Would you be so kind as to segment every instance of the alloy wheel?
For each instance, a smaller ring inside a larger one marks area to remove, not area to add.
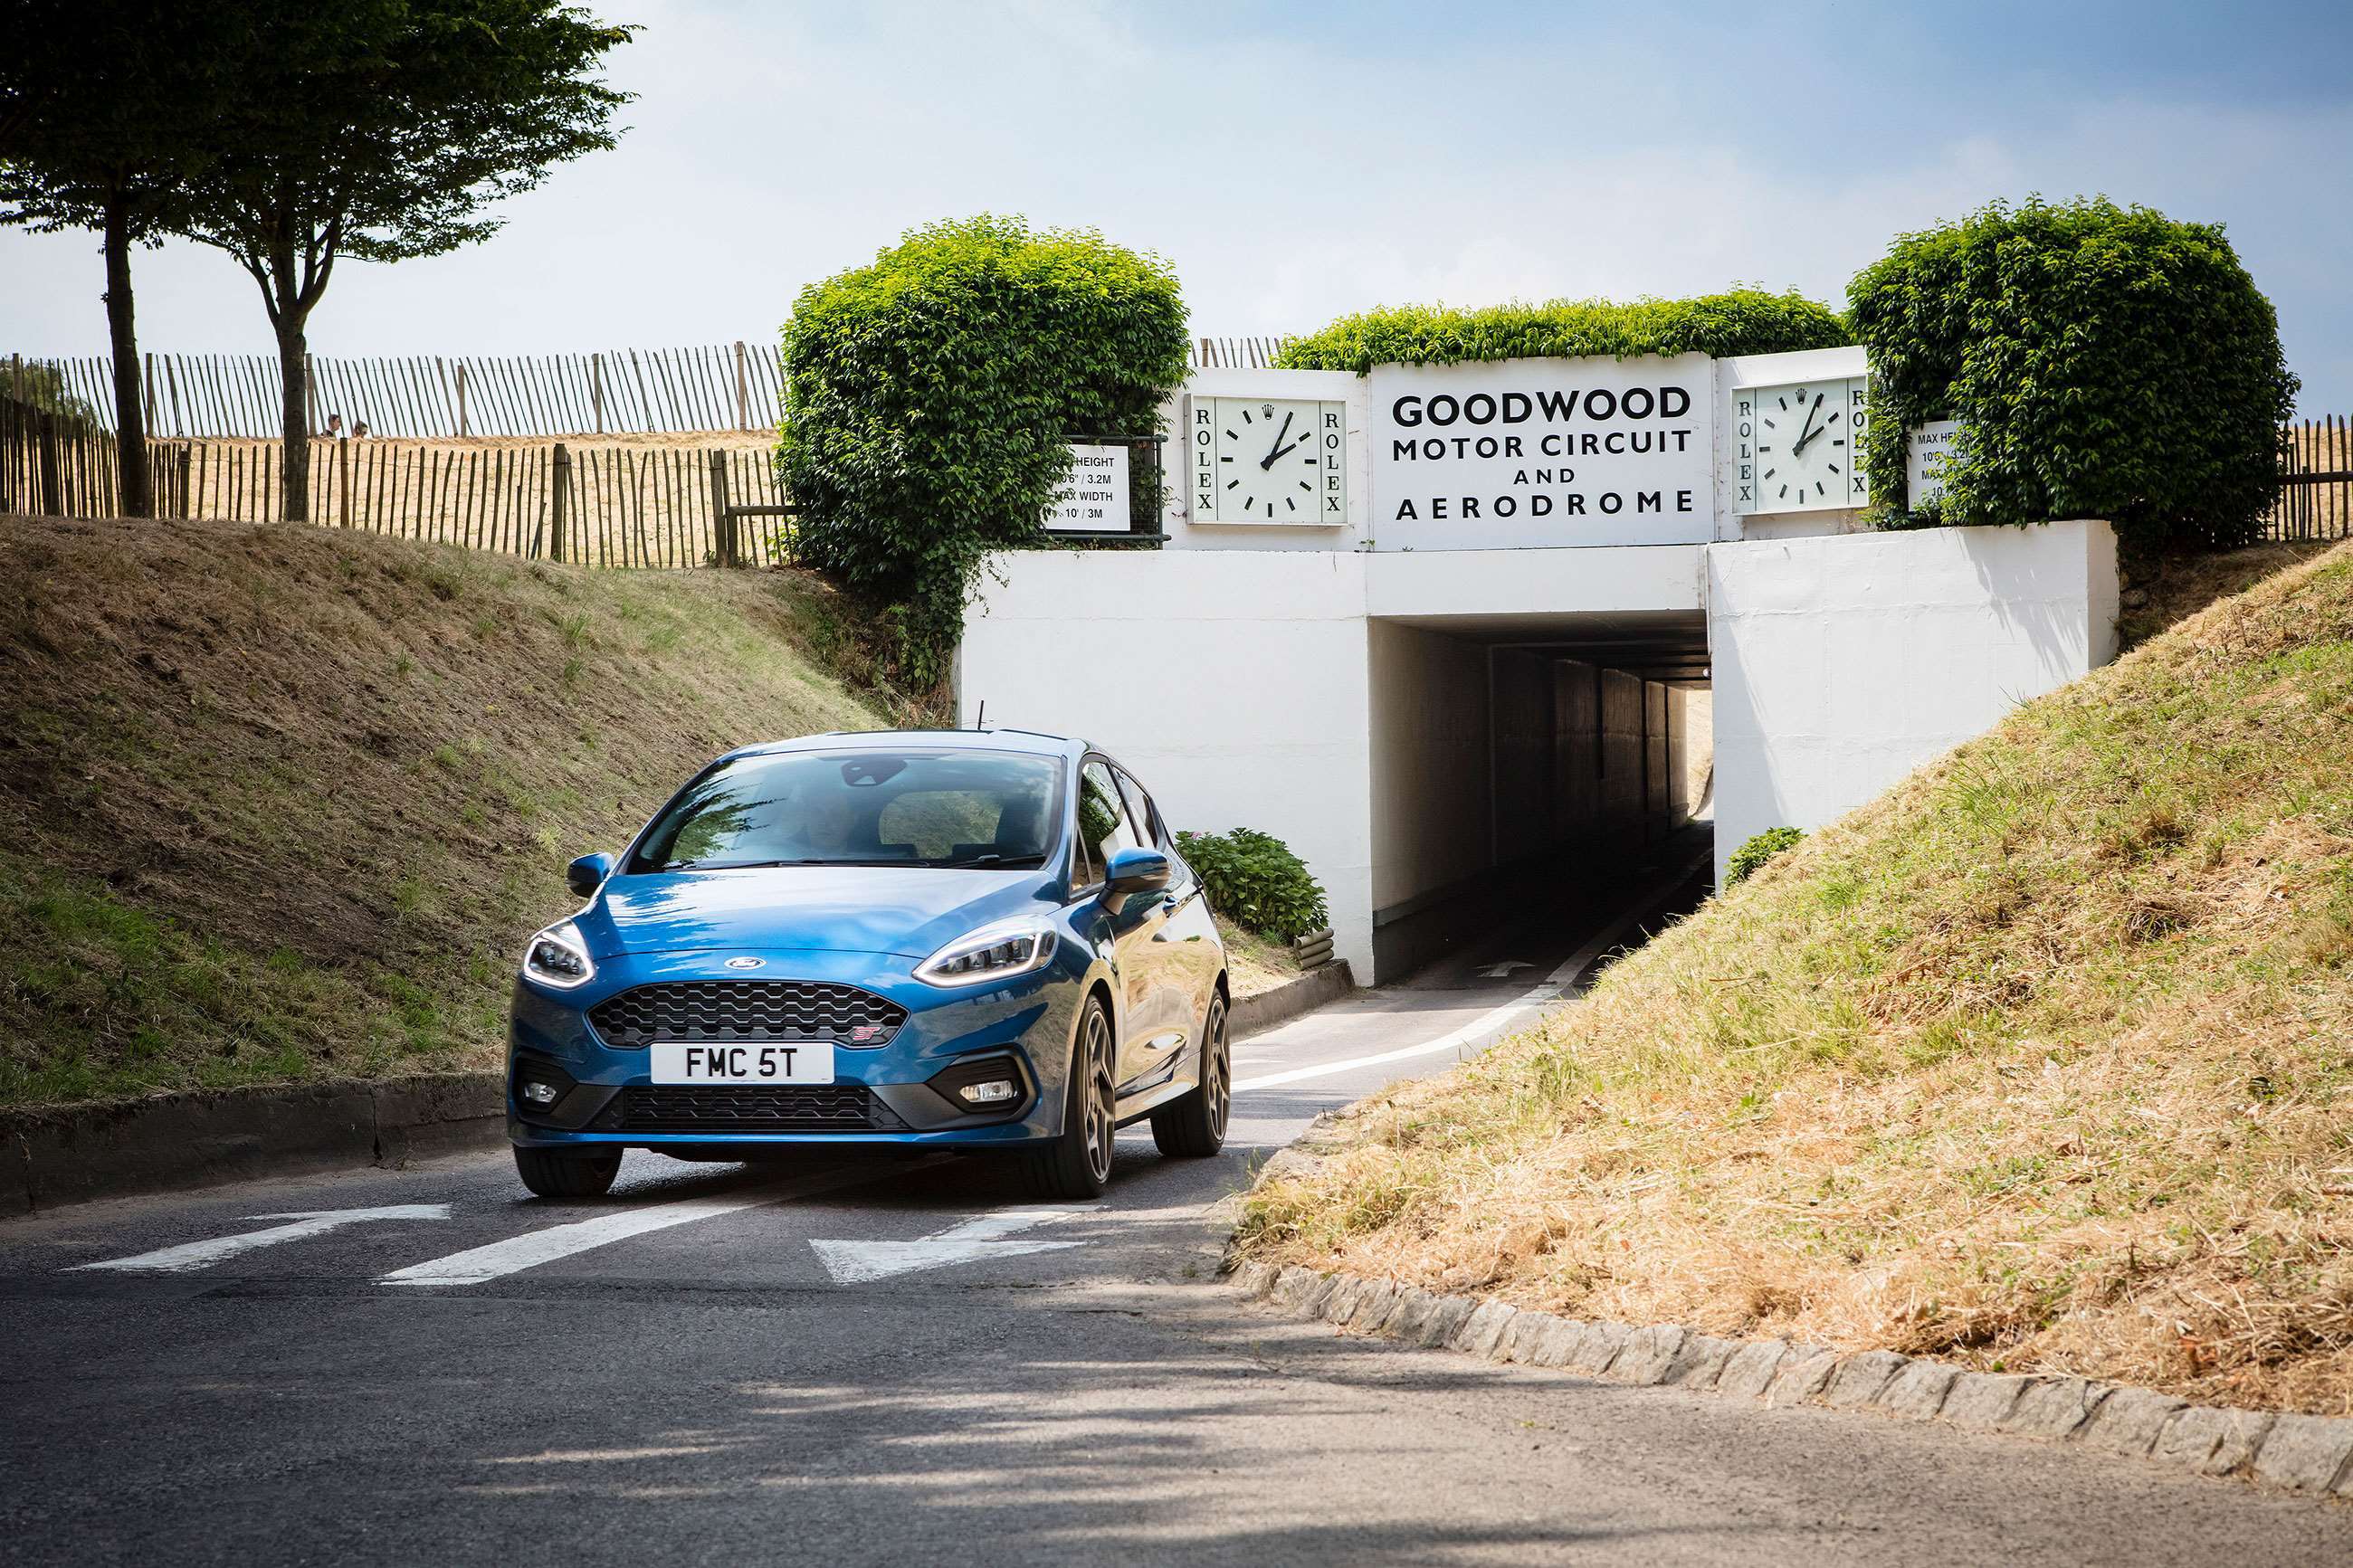
[[[1084,1106],[1085,1154],[1090,1170],[1098,1181],[1107,1180],[1111,1168],[1113,1136],[1113,1090],[1107,1022],[1100,1011],[1091,1014],[1086,1026],[1085,1068],[1088,1080]]]
[[[1208,1060],[1202,1084],[1210,1131],[1215,1138],[1222,1141],[1228,1123],[1231,1094],[1231,1063],[1227,1034],[1227,1006],[1222,997],[1213,999],[1208,1023]]]

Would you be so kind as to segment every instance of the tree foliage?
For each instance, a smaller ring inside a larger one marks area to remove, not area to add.
[[[1797,293],[1739,289],[1686,300],[1646,300],[1624,303],[1599,300],[1517,303],[1472,310],[1430,306],[1388,307],[1346,317],[1286,344],[1277,363],[1287,368],[1367,372],[1377,363],[1447,363],[1541,357],[1665,355],[1696,353],[1716,357],[1838,346],[1852,342],[1838,313]]]
[[[2297,379],[2287,371],[2271,304],[2253,284],[2218,225],[2186,223],[2103,199],[1989,205],[1960,221],[1903,237],[1850,286],[1850,318],[1872,355],[1874,415],[1864,447],[1874,496],[1889,522],[2025,523],[2068,517],[2105,517],[2126,534],[2226,547],[2253,539],[2276,489],[2277,427],[2292,415]],[[1956,419],[1966,433],[1936,506],[1913,510],[1905,489],[1905,431],[1926,420]]]
[[[543,0],[207,0],[247,29],[252,55],[205,131],[210,151],[175,230],[228,253],[256,280],[279,345],[284,395],[286,516],[301,518],[307,500],[309,414],[301,394],[306,325],[341,257],[384,262],[442,253],[497,230],[489,205],[537,185],[554,164],[615,143],[611,117],[629,98],[593,74],[634,29],[603,24],[580,8]]]
[[[784,330],[785,412],[777,460],[799,510],[797,528],[807,559],[884,611],[896,628],[895,679],[915,690],[944,679],[981,562],[991,550],[1040,542],[1045,507],[1066,473],[1071,437],[1145,434],[1155,428],[1160,403],[1187,372],[1187,321],[1176,282],[1164,261],[1113,245],[1093,232],[1031,231],[1018,216],[985,216],[914,229],[871,263],[804,289]]]
[[[211,5],[153,6],[98,0],[0,0],[0,221],[44,233],[82,228],[100,233],[117,430],[123,454],[145,450],[131,260],[133,247],[153,243],[185,215],[187,183],[203,170],[209,153],[205,132],[245,47],[239,33]],[[125,461],[121,469],[122,504],[130,516],[150,515],[150,477],[143,462]]]

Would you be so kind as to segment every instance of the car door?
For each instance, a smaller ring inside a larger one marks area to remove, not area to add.
[[[1164,1016],[1155,937],[1165,924],[1167,900],[1157,895],[1126,899],[1119,910],[1101,912],[1113,950],[1113,962],[1123,1001],[1113,1079],[1123,1095],[1147,1086],[1174,1050]],[[1077,810],[1080,831],[1100,883],[1112,857],[1122,849],[1139,847],[1143,842],[1129,814],[1109,762],[1090,756],[1081,769]]]
[[[1158,992],[1155,1007],[1180,1048],[1195,1041],[1223,961],[1202,883],[1182,858],[1155,800],[1131,773],[1115,768],[1132,818],[1144,839],[1170,858],[1171,880],[1163,899],[1162,919],[1153,936],[1152,965]]]

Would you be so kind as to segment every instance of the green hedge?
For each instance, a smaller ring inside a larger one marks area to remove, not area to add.
[[[1329,924],[1325,895],[1303,861],[1281,840],[1253,829],[1237,828],[1222,835],[1180,831],[1176,836],[1183,858],[1202,879],[1212,910],[1255,933],[1288,942]]]
[[[2275,490],[2277,426],[2291,416],[2297,382],[2285,367],[2273,309],[2241,265],[2220,226],[2177,222],[2153,211],[2098,199],[2010,207],[1999,202],[1958,222],[1900,238],[1887,257],[1857,275],[1850,289],[1850,320],[1872,355],[1873,413],[1864,445],[1874,500],[1885,523],[2026,523],[2067,517],[2105,517],[2126,535],[2229,547],[2253,539]],[[1905,484],[1905,431],[1923,421],[1946,418],[1960,421],[1968,446],[1947,468],[1947,490],[1932,508],[1909,509]]]
[[[800,510],[797,525],[804,558],[881,609],[893,628],[898,682],[920,690],[944,680],[979,564],[992,549],[1044,542],[1039,521],[1068,465],[1067,441],[1074,435],[1140,435],[1155,429],[1161,401],[1187,374],[1187,319],[1176,279],[1165,263],[1083,232],[1030,231],[1021,218],[986,216],[915,229],[871,263],[804,289],[784,330],[785,405],[778,452],[779,469]]]
[[[1687,300],[1518,303],[1472,310],[1424,306],[1384,308],[1347,317],[1285,345],[1277,363],[1288,368],[1366,372],[1377,363],[1445,363],[1536,357],[1703,353],[1715,357],[1839,346],[1853,342],[1838,313],[1797,293],[1745,289]]]
[[[1724,881],[1726,888],[1742,882],[1777,857],[1797,845],[1805,835],[1794,826],[1781,826],[1765,830],[1746,839],[1728,858]]]

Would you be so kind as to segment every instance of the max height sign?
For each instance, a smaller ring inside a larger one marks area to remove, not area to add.
[[[1714,533],[1714,365],[1704,354],[1666,358],[1525,360],[1451,365],[1376,367],[1369,375],[1369,451],[1375,547],[1381,550],[1705,542]]]

